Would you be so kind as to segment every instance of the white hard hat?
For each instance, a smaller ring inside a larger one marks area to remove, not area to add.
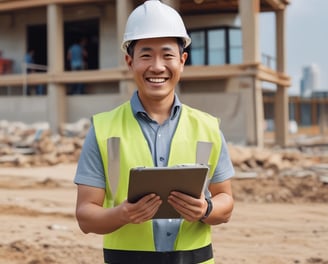
[[[123,40],[121,47],[125,53],[131,41],[135,40],[151,38],[168,37],[176,37],[184,39],[184,47],[190,46],[191,40],[186,31],[185,26],[181,17],[177,11],[171,7],[167,5],[162,3],[158,0],[148,0],[141,5],[136,8],[130,15],[127,21],[124,35]]]

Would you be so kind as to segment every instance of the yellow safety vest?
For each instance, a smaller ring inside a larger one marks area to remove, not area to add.
[[[106,178],[106,194],[103,206],[107,208],[116,206],[126,200],[127,196],[129,173],[130,168],[139,166],[152,167],[154,166],[152,157],[147,142],[139,125],[133,114],[131,107],[130,102],[126,102],[112,111],[96,114],[93,118],[97,142],[100,150]],[[171,143],[168,166],[186,163],[196,163],[196,154],[197,142],[209,142],[213,144],[208,164],[210,166],[209,177],[212,177],[220,154],[221,146],[221,139],[219,132],[218,119],[208,114],[182,104],[182,109],[180,119]],[[109,234],[104,235],[104,248],[111,249],[142,251],[155,251],[152,220],[141,224],[128,224]],[[182,220],[178,234],[174,246],[174,250],[191,250],[200,248],[209,245],[211,241],[210,225],[199,222],[192,223]],[[108,162],[108,153],[107,144],[108,138],[120,137],[120,173],[118,182],[117,191],[114,197],[111,190],[111,186],[108,177],[108,170],[111,166]],[[212,259],[203,263],[214,263]]]

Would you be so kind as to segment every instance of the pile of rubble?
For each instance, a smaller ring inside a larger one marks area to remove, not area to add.
[[[0,121],[0,166],[20,167],[43,166],[55,165],[59,163],[68,163],[77,162],[87,132],[90,126],[90,120],[86,119],[82,119],[74,123],[62,124],[58,134],[53,134],[48,123],[35,123],[30,125],[20,122],[9,122],[5,120]]]
[[[269,171],[281,171],[286,169],[295,168],[304,168],[309,167],[315,164],[328,162],[328,156],[323,154],[321,155],[317,155],[314,153],[306,153],[302,152],[299,148],[295,147],[289,148],[282,148],[276,147],[271,149],[267,148],[249,147],[240,146],[232,145],[228,145],[232,161],[234,165],[239,171],[248,172],[255,172],[264,170]]]
[[[0,121],[0,166],[15,166],[19,167],[42,166],[54,165],[60,163],[68,163],[77,162],[79,157],[86,134],[90,126],[90,119],[82,119],[74,123],[68,123],[61,126],[58,134],[52,134],[48,123],[37,123],[29,125],[19,122]],[[322,145],[326,147],[320,150],[320,144],[316,147],[306,148],[306,146],[315,145],[312,141],[305,144],[297,144],[293,147],[287,148],[272,147],[268,148],[264,148],[250,147],[228,144],[230,155],[236,171],[236,178],[252,178],[265,176],[266,177],[283,173],[286,175],[291,173],[300,176],[314,171],[318,172],[322,176],[326,175],[328,171],[328,144]],[[321,171],[325,171],[322,175]]]
[[[309,142],[306,144],[303,140],[302,144],[298,143],[293,146],[286,148],[275,147],[269,148],[247,147],[228,144],[231,157],[236,173],[235,178],[239,179],[262,178],[269,178],[273,176],[295,176],[300,178],[309,176],[317,178],[322,182],[328,183],[328,144],[322,141],[317,142]]]
[[[323,140],[316,141],[313,137],[311,140],[299,142],[293,146],[286,148],[272,147],[274,148],[261,149],[254,147],[245,147],[229,145],[229,148],[236,173],[234,177],[232,186],[235,201],[270,203],[274,202],[283,203],[307,203],[311,202],[328,203],[328,144]]]

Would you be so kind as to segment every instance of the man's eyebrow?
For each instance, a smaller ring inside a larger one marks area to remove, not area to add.
[[[166,46],[161,49],[164,51],[171,51],[174,49],[170,46]]]
[[[140,52],[143,52],[149,51],[153,50],[149,47],[142,47],[140,50]]]
[[[140,50],[140,52],[145,52],[152,51],[153,49],[149,47],[142,47]],[[164,46],[162,49],[162,51],[172,51],[173,49],[172,47],[168,46]]]

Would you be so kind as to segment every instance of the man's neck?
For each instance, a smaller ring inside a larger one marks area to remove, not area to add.
[[[174,96],[173,99],[166,98],[169,100],[154,101],[150,101],[142,102],[143,106],[150,117],[158,123],[161,124],[165,122],[170,116],[172,106],[174,101]]]

